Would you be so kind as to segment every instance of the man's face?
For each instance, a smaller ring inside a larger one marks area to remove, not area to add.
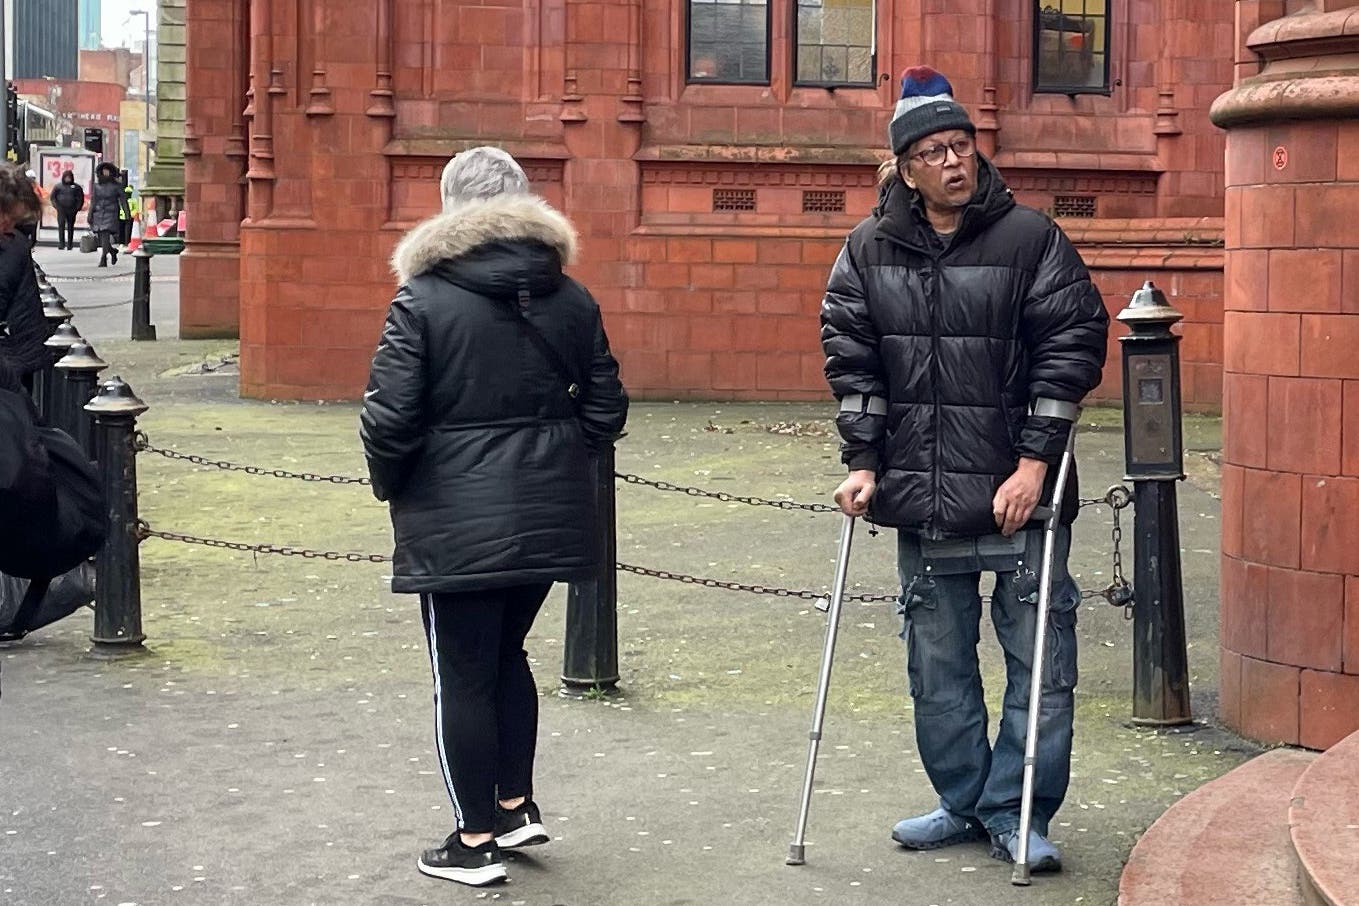
[[[904,166],[899,164],[900,174],[908,186],[920,192],[927,207],[937,209],[960,208],[970,201],[977,188],[977,163],[974,137],[965,130],[955,129],[934,133],[915,142],[907,149]]]

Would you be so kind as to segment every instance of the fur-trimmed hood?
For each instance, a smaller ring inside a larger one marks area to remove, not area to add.
[[[577,245],[576,231],[564,216],[537,196],[516,194],[463,203],[422,222],[405,235],[395,250],[391,263],[400,284],[435,269],[441,264],[464,256],[487,243],[523,240],[540,242],[554,249],[564,265],[574,261]]]

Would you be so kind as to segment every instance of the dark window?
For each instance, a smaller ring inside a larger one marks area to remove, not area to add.
[[[756,192],[752,189],[713,189],[713,212],[750,212],[756,210]]]
[[[745,83],[767,84],[769,80],[769,21],[768,0],[688,0],[688,79],[692,82]]]
[[[875,77],[875,0],[796,0],[796,85],[873,85]]]
[[[1080,93],[1109,93],[1109,0],[1034,0],[1034,89],[1038,92],[1075,94]]]
[[[833,190],[805,190],[802,197],[802,207],[803,213],[845,213],[845,191]]]

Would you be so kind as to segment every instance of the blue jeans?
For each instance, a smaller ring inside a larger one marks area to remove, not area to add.
[[[918,751],[942,806],[959,815],[977,818],[993,836],[1018,828],[1037,605],[1021,601],[1013,583],[1016,572],[999,572],[991,603],[992,622],[1005,655],[1007,681],[998,736],[993,748],[988,739],[988,718],[977,657],[981,618],[980,572],[933,577],[933,588],[909,604],[904,593],[901,606]],[[1073,690],[1077,680],[1076,622],[1080,593],[1066,570],[1071,531],[1064,527],[1057,531],[1054,553],[1054,575],[1040,712],[1032,828],[1045,835],[1068,787],[1073,725]],[[898,532],[899,573],[904,588],[924,572],[919,536]]]

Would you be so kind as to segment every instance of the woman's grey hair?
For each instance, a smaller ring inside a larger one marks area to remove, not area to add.
[[[470,201],[487,199],[504,194],[526,194],[530,192],[528,177],[511,155],[499,148],[488,146],[480,146],[462,152],[453,157],[444,168],[441,180],[441,194],[444,211]]]

